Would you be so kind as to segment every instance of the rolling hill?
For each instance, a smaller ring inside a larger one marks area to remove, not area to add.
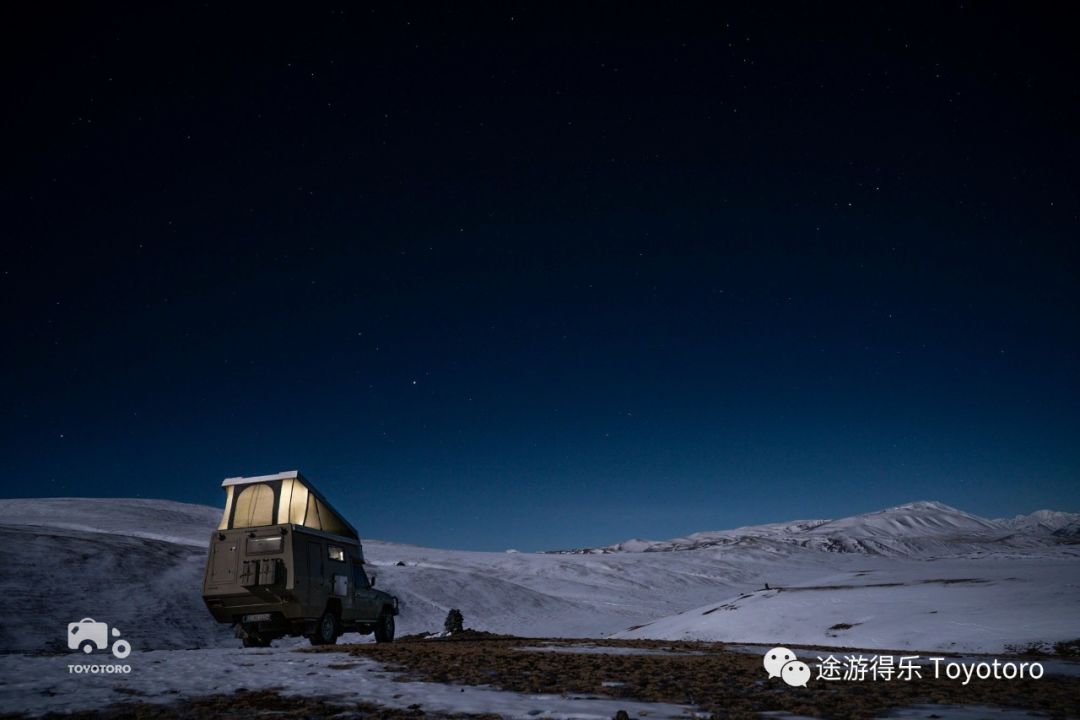
[[[990,521],[938,503],[920,502],[849,518],[789,522],[702,533],[666,541],[633,540],[606,547],[547,553],[501,553],[440,550],[365,539],[365,553],[381,587],[401,597],[400,634],[438,629],[449,607],[461,608],[469,625],[484,630],[530,636],[596,637],[616,634],[639,637],[1000,651],[1012,646],[1080,637],[1080,549],[1071,537],[1054,533],[1075,523],[1078,516],[1033,514],[1030,520]],[[58,498],[0,501],[0,592],[9,621],[0,628],[0,648],[8,652],[63,651],[66,623],[88,616],[111,622],[140,650],[235,646],[230,629],[213,623],[202,603],[200,593],[206,542],[221,513],[215,508],[155,500]]]

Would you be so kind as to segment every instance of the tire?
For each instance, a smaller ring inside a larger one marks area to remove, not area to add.
[[[315,632],[308,638],[312,645],[332,645],[336,643],[338,637],[341,633],[340,623],[335,614],[327,610],[317,623]]]
[[[393,642],[395,631],[395,625],[394,616],[391,612],[384,610],[375,626],[374,635],[377,643],[388,643]]]

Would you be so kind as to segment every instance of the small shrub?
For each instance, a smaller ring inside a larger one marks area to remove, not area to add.
[[[1005,644],[1005,652],[1010,654],[1032,656],[1046,656],[1050,655],[1053,648],[1050,643],[1043,641],[1032,641],[1027,643]]]
[[[462,632],[464,629],[463,620],[463,616],[460,610],[454,608],[449,611],[444,622],[444,632],[451,633]]]
[[[1063,657],[1076,658],[1080,658],[1080,638],[1066,641],[1060,641],[1054,644],[1054,650],[1055,654]]]

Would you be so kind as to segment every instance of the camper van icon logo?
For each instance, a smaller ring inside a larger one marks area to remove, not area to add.
[[[82,620],[68,624],[67,641],[70,650],[81,650],[88,655],[95,650],[105,650],[109,648],[110,640],[110,633],[107,623],[95,621],[91,618],[83,618]],[[112,645],[111,650],[113,655],[120,660],[125,658],[131,653],[131,647],[127,640],[117,639]],[[120,630],[114,627],[111,632],[111,637],[120,638]]]

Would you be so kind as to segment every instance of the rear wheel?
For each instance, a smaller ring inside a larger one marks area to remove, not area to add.
[[[395,632],[395,623],[393,614],[391,612],[384,610],[376,624],[374,632],[375,639],[377,643],[388,643],[393,641]]]
[[[312,645],[330,645],[335,644],[337,639],[340,634],[340,624],[335,614],[327,610],[320,619],[313,635],[308,637]]]

